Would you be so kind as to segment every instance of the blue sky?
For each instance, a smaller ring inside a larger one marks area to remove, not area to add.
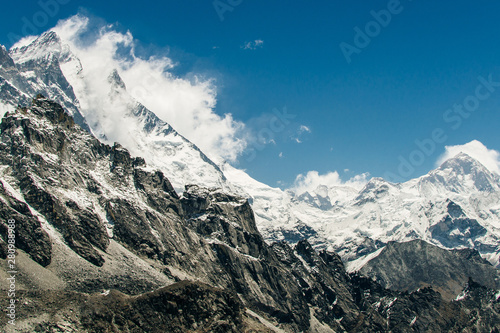
[[[115,25],[122,31],[129,30],[140,44],[139,54],[165,54],[179,64],[173,72],[181,77],[193,73],[215,79],[217,90],[216,112],[221,115],[230,113],[253,133],[254,138],[236,165],[257,179],[271,185],[291,185],[298,174],[316,170],[321,174],[337,170],[344,180],[367,171],[372,176],[397,176],[402,180],[419,176],[433,168],[445,145],[461,145],[476,139],[491,149],[500,150],[499,124],[500,86],[489,91],[478,77],[500,83],[500,3],[494,1],[439,3],[428,0],[376,1],[342,1],[293,2],[277,1],[218,1],[219,14],[211,1],[165,1],[157,2],[44,0],[27,5],[26,1],[4,3],[0,18],[2,28],[0,43],[9,46],[13,35],[32,34],[25,21],[39,23],[33,32],[40,33],[56,25],[57,21],[81,12]],[[469,105],[473,112],[446,111],[467,101],[473,103],[479,85],[479,91],[490,94],[476,105]],[[294,116],[281,127],[271,125],[275,110],[282,111]],[[356,26],[365,34],[368,23],[369,45],[356,44]],[[391,16],[389,24],[376,24],[372,11],[380,14],[382,10]],[[343,42],[357,48],[348,62],[340,46]],[[400,169],[402,158],[410,164],[412,170]],[[440,140],[434,140],[432,132],[441,129]],[[267,138],[265,146],[259,145],[259,135]],[[51,13],[54,8],[40,5],[58,3],[58,9]],[[416,140],[428,144],[418,146]]]

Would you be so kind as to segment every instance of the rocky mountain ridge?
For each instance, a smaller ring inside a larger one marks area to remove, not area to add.
[[[267,243],[284,240],[294,243],[307,238],[315,248],[338,252],[351,270],[358,269],[360,264],[391,241],[406,241],[421,239],[447,249],[471,248],[476,250],[493,265],[500,266],[500,195],[499,178],[467,155],[459,155],[425,176],[400,184],[390,183],[380,178],[373,178],[362,188],[354,188],[348,184],[331,187],[322,185],[310,193],[296,193],[273,188],[257,181],[225,162],[214,162],[167,123],[156,116],[153,110],[149,110],[131,96],[117,69],[110,68],[108,73],[102,73],[103,87],[95,88],[87,78],[90,74],[69,45],[53,31],[48,31],[25,45],[8,51],[3,48],[0,57],[0,110],[20,104],[26,106],[36,93],[41,93],[61,103],[78,124],[86,128],[103,142],[111,145],[117,141],[134,156],[142,156],[149,165],[159,169],[170,179],[175,190],[181,194],[187,184],[221,188],[226,192],[248,198],[255,213],[256,223]],[[448,202],[458,205],[464,214],[460,217],[448,216]]]
[[[328,332],[441,331],[460,332],[475,329],[486,332],[496,328],[499,320],[499,298],[495,290],[482,287],[470,280],[460,300],[447,302],[431,287],[410,293],[387,290],[369,278],[347,273],[339,255],[325,250],[318,252],[306,241],[300,241],[294,246],[281,242],[268,245],[259,233],[250,204],[245,198],[228,194],[220,190],[189,185],[180,197],[162,172],[147,166],[143,159],[133,156],[118,144],[105,145],[75,123],[62,107],[40,95],[29,108],[20,107],[6,114],[0,126],[0,212],[2,219],[0,226],[0,255],[5,259],[6,220],[14,217],[20,227],[17,260],[19,271],[19,324],[23,332],[43,332],[49,329],[95,332],[131,329],[153,332],[168,329],[175,331],[245,331]],[[1,260],[0,276],[5,277],[5,260]],[[3,307],[9,301],[4,294],[0,301]],[[54,302],[55,291],[65,295]]]

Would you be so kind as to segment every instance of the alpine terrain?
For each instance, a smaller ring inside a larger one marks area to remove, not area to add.
[[[117,67],[101,74],[99,90],[88,77],[96,74],[55,31],[49,31],[9,50],[0,45],[0,265],[0,279],[8,279],[9,231],[7,220],[16,221],[16,327],[7,323],[7,292],[1,293],[2,331],[33,332],[460,332],[500,332],[500,177],[467,154],[458,154],[424,176],[397,185],[375,177],[359,188],[348,184],[334,187],[320,186],[314,191],[301,193],[273,188],[261,183],[221,159],[213,159],[130,95]]]

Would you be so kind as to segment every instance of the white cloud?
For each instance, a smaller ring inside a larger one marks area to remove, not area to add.
[[[300,125],[296,132],[292,137],[292,141],[293,139],[296,143],[300,143],[299,144],[303,142],[301,138],[301,136],[305,134],[306,132],[307,134],[311,133],[311,129],[308,126],[304,125]]]
[[[255,50],[258,48],[262,48],[264,43],[264,41],[259,39],[256,40],[248,42],[247,42],[240,48],[247,50]]]
[[[295,193],[299,195],[307,191],[311,193],[315,191],[320,185],[326,185],[327,187],[342,186],[348,186],[352,187],[356,189],[361,189],[367,182],[369,177],[368,173],[357,175],[344,182],[340,177],[338,171],[329,172],[325,174],[321,175],[316,171],[309,171],[306,175],[300,174],[296,177],[293,187],[291,188]]]
[[[13,45],[12,48],[20,48],[24,46],[26,46],[30,44],[35,40],[39,37],[38,36],[30,35],[31,36],[26,36],[22,38]]]
[[[279,158],[283,158],[284,154],[283,156],[283,152],[280,152],[279,154]]]
[[[304,132],[311,133],[311,131],[309,127],[304,125],[301,125],[299,128],[299,134],[304,133]]]
[[[464,153],[467,154],[478,161],[491,171],[495,173],[500,174],[500,152],[487,148],[484,144],[476,140],[470,142],[463,145],[449,146],[445,146],[445,153],[440,156],[437,161],[436,166],[440,165],[447,160],[455,156],[460,153]]]
[[[174,61],[163,54],[158,54],[145,59],[137,56],[135,50],[137,43],[130,32],[123,33],[118,31],[111,25],[92,27],[87,17],[77,15],[59,22],[53,30],[69,45],[71,49],[82,62],[87,82],[85,89],[90,89],[89,94],[93,97],[88,101],[93,105],[86,105],[87,111],[105,107],[101,102],[110,89],[103,89],[109,74],[113,69],[117,69],[131,95],[184,136],[201,148],[207,155],[216,160],[222,158],[234,162],[246,146],[246,141],[240,137],[245,125],[233,119],[232,114],[219,115],[215,113],[216,97],[216,88],[213,80],[201,78],[195,74],[192,79],[176,76],[170,72],[175,65]],[[112,121],[107,125],[112,126]]]

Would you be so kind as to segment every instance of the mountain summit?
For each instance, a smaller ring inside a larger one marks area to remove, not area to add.
[[[437,169],[429,173],[429,175],[422,177],[420,180],[421,191],[428,195],[451,192],[465,195],[477,192],[487,192],[491,193],[500,191],[500,180],[499,176],[494,174],[479,162],[463,152],[453,157],[446,161]]]

